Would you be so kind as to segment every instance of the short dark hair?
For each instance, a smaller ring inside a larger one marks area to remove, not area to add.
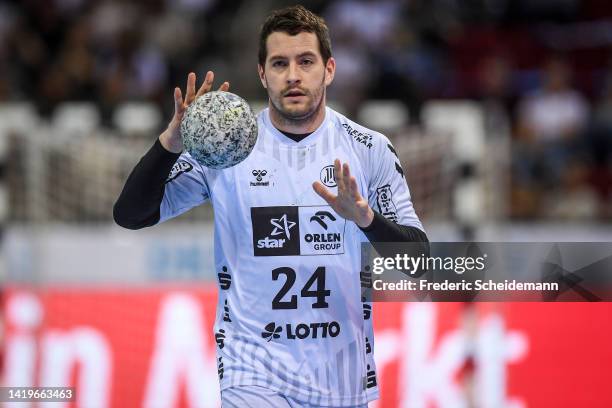
[[[267,38],[274,32],[284,32],[292,36],[305,32],[315,33],[318,39],[320,52],[324,63],[327,63],[332,54],[330,37],[328,28],[323,18],[315,14],[301,5],[297,5],[274,11],[267,17],[262,26],[260,32],[258,60],[260,65],[265,66],[265,62],[267,57]]]

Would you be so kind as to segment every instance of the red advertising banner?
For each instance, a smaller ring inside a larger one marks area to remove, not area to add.
[[[379,303],[374,305],[375,350],[381,399],[369,407],[513,407],[612,407],[612,395],[609,391],[609,371],[612,364],[612,304],[564,303],[463,304],[459,303]],[[55,407],[219,407],[219,392],[215,359],[215,340],[212,332],[216,303],[216,290],[212,285],[196,288],[124,289],[109,288],[101,289],[58,288],[39,291],[15,288],[4,291],[2,314],[4,333],[2,337],[2,386],[76,386],[75,403],[53,403]],[[18,407],[34,407],[43,405],[21,402]]]

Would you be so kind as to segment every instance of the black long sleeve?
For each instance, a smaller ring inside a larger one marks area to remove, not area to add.
[[[374,210],[374,218],[370,226],[363,228],[359,227],[363,231],[370,242],[379,254],[384,257],[395,257],[397,254],[395,250],[388,246],[378,244],[393,242],[409,242],[420,243],[410,247],[413,256],[429,256],[430,252],[429,241],[427,235],[423,231],[416,227],[408,226],[397,224],[387,219],[379,213]],[[419,277],[426,273],[426,269],[410,273],[410,277]]]
[[[374,210],[374,218],[370,226],[364,228],[360,228],[365,234],[371,243],[377,242],[428,242],[427,235],[421,230],[419,228],[397,224],[387,219],[379,213]]]
[[[165,182],[173,166],[180,154],[167,151],[157,139],[153,146],[141,159],[132,171],[128,178],[122,191],[113,208],[113,218],[118,225],[130,229],[139,229],[154,225],[160,220],[160,205],[164,196]]]

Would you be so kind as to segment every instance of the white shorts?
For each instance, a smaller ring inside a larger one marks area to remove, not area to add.
[[[321,408],[318,406],[310,405],[282,395],[265,387],[246,385],[242,386],[232,387],[225,389],[221,392],[221,408],[313,408]],[[367,404],[366,404],[346,408],[367,408]]]

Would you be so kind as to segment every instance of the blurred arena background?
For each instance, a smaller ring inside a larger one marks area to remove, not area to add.
[[[2,385],[76,385],[78,407],[125,407],[218,406],[217,371],[211,327],[214,318],[216,273],[212,260],[212,209],[203,206],[161,226],[136,232],[121,229],[112,223],[112,206],[133,166],[167,124],[172,112],[172,89],[184,85],[188,71],[202,76],[209,69],[259,111],[267,102],[256,73],[257,29],[270,10],[293,3],[284,1],[158,0],[145,1],[29,0],[0,2],[0,192],[2,313],[0,319]],[[410,185],[413,201],[432,241],[612,241],[612,8],[606,0],[344,0],[301,2],[327,19],[338,69],[328,96],[331,106],[360,123],[389,135],[397,149]],[[578,304],[386,304],[376,304],[378,373],[383,397],[374,407],[477,407],[612,406],[606,382],[612,358],[611,306]]]

